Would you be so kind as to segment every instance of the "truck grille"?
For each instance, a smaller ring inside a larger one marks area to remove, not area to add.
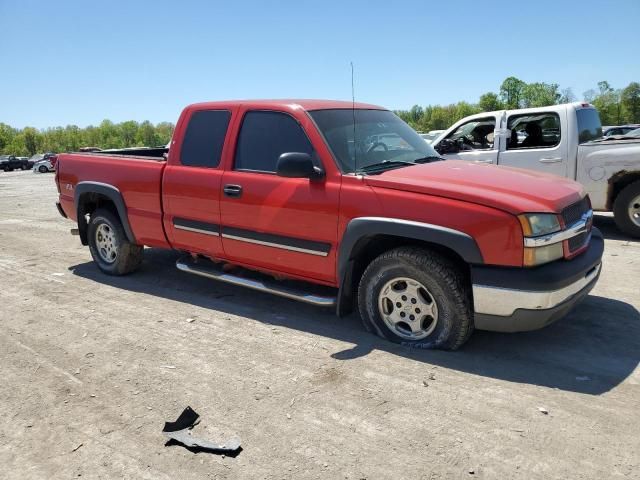
[[[568,227],[579,221],[585,213],[591,209],[590,201],[588,196],[586,196],[581,200],[571,205],[564,209],[561,214],[566,227]],[[575,236],[568,240],[569,255],[584,247],[589,240],[591,232],[591,225],[588,226],[588,231]]]
[[[565,208],[561,213],[565,226],[570,226],[580,220],[583,214],[590,210],[590,201],[588,196],[585,196],[583,199]]]

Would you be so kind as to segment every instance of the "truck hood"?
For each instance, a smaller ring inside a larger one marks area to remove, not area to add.
[[[444,197],[482,205],[503,210],[513,214],[530,213],[558,213],[567,206],[580,200],[585,195],[582,186],[575,181],[555,176],[522,169],[454,160],[411,166],[390,170],[381,174],[366,176],[364,181],[373,188],[386,188]]]

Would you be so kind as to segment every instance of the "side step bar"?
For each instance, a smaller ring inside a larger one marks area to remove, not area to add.
[[[268,293],[322,307],[335,307],[337,300],[335,296],[312,292],[316,289],[325,289],[325,287],[318,287],[309,284],[307,289],[303,288],[304,282],[290,281],[278,281],[268,276],[246,270],[238,267],[238,270],[243,272],[247,275],[238,275],[225,272],[217,265],[205,259],[195,260],[189,255],[177,259],[176,266],[179,270],[212,279]],[[327,286],[325,290],[330,290]]]

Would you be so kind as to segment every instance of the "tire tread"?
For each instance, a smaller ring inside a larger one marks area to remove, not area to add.
[[[374,277],[382,264],[389,261],[402,264],[428,272],[433,272],[444,281],[443,289],[450,294],[450,299],[454,306],[454,311],[458,313],[455,318],[454,327],[450,335],[437,348],[452,350],[456,350],[468,340],[474,329],[470,286],[461,271],[449,260],[436,252],[424,248],[408,246],[396,248],[383,253],[369,264],[362,276],[358,290],[358,302],[362,319],[366,329],[376,333],[379,337],[388,338],[374,322],[367,318],[366,309],[362,307],[366,304],[367,286]]]

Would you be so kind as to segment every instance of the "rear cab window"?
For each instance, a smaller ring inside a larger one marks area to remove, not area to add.
[[[603,135],[601,121],[598,113],[595,108],[580,108],[576,110],[579,143],[585,143],[602,137]]]
[[[560,144],[561,138],[560,118],[558,114],[554,112],[545,112],[541,113],[513,115],[508,118],[507,129],[511,131],[511,135],[508,141],[507,150],[542,148],[554,148]]]
[[[231,116],[231,112],[227,110],[203,110],[195,111],[190,117],[180,152],[180,163],[185,166],[212,168],[218,167],[229,123]]]
[[[279,157],[284,153],[296,152],[301,153],[306,153],[314,157],[313,147],[302,127],[293,117],[286,113],[273,111],[260,111],[254,110],[247,112],[244,116],[238,137],[234,165],[234,170],[264,173],[275,173]]]

